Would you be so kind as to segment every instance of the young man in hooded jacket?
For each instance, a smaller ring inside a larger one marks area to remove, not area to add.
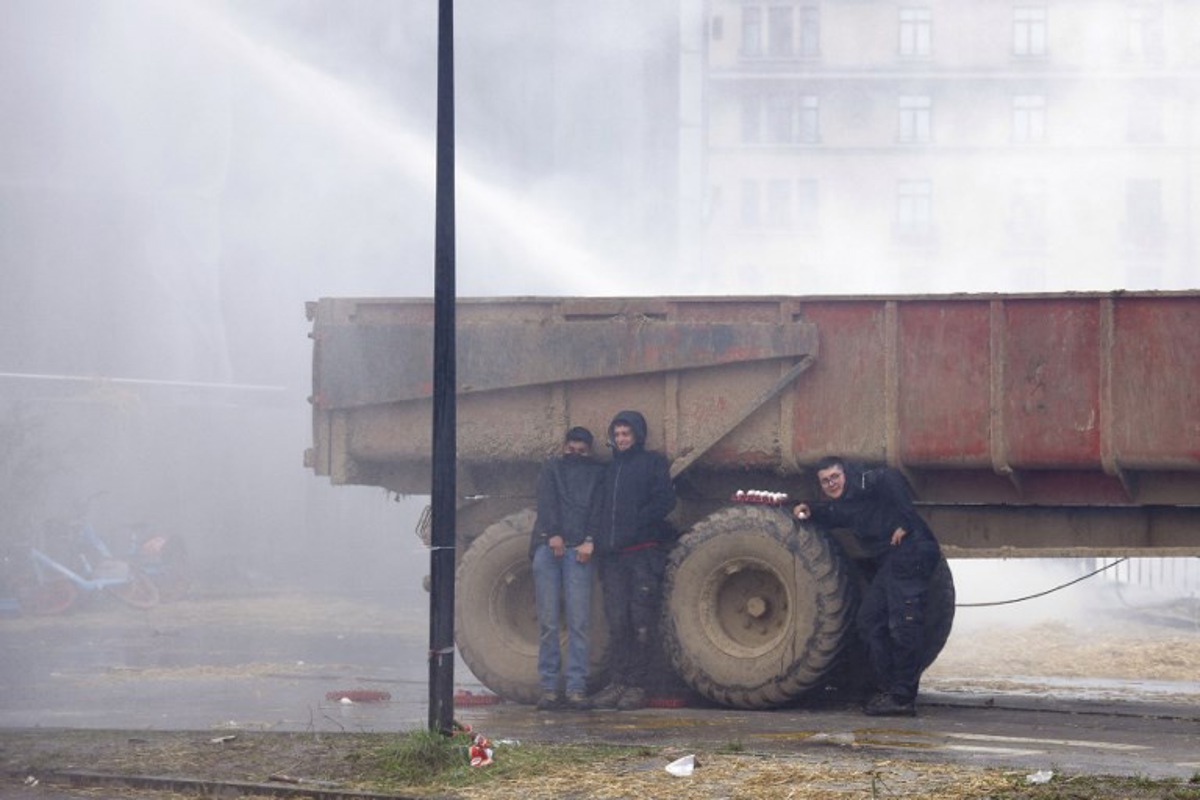
[[[661,601],[661,587],[667,553],[662,546],[667,515],[673,510],[676,500],[665,455],[645,448],[648,427],[641,412],[621,410],[610,423],[608,435],[614,458],[608,466],[598,508],[597,543],[605,612],[609,630],[609,654],[611,683],[591,698],[593,707],[633,710],[644,706],[653,660],[658,644],[655,636]]]
[[[865,706],[866,714],[876,716],[914,716],[924,651],[924,623],[930,581],[942,555],[934,534],[914,508],[910,487],[902,474],[893,468],[862,470],[835,456],[828,456],[815,464],[821,492],[831,500],[825,503],[797,503],[792,512],[800,520],[810,519],[823,527],[851,529],[869,558],[868,571],[875,570],[858,611],[856,622],[859,633],[866,646],[879,691]]]
[[[541,711],[565,707],[574,710],[590,709],[586,684],[589,667],[589,634],[593,577],[594,528],[599,491],[605,474],[604,466],[591,459],[593,436],[587,428],[576,426],[566,432],[562,454],[547,461],[540,474],[537,487],[537,515],[531,537],[530,547],[539,633],[538,671],[541,696],[537,705]],[[560,644],[560,610],[568,629],[565,665]],[[565,698],[560,693],[560,678],[564,684]]]

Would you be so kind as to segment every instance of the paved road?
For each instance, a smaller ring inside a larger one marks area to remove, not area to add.
[[[234,619],[214,620],[212,606],[196,604],[156,616],[131,616],[120,609],[103,609],[51,621],[0,620],[0,728],[47,727],[171,730],[388,731],[412,729],[427,724],[425,634],[420,625],[376,624],[374,616],[329,603],[327,617],[296,607],[293,623],[247,624]],[[688,708],[624,712],[543,713],[513,704],[459,707],[458,718],[495,739],[664,744],[708,748],[735,745],[749,751],[786,752],[812,748],[848,749],[861,754],[1003,766],[1020,769],[1190,778],[1200,772],[1200,709],[1193,705],[1077,699],[1059,687],[1053,696],[970,691],[925,694],[918,719],[869,719],[853,708],[752,712]],[[369,687],[391,693],[388,703],[345,704],[326,699],[327,692]],[[477,693],[485,692],[459,664],[457,685]],[[271,619],[262,609],[254,619]]]

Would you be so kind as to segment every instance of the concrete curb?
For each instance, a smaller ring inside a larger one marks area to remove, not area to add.
[[[302,778],[291,782],[270,782],[226,781],[138,775],[120,775],[96,772],[71,770],[48,773],[41,777],[42,783],[67,784],[73,787],[112,787],[193,793],[198,796],[219,798],[246,795],[289,798],[309,798],[313,800],[425,800],[412,795],[385,794],[332,787],[318,782],[306,783]]]
[[[1066,699],[1061,698],[982,693],[975,695],[921,691],[917,705],[971,708],[989,708],[1069,714],[1091,714],[1108,716],[1200,721],[1200,708],[1177,704],[1129,701]]]

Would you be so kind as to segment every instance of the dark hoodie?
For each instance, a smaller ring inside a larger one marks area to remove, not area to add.
[[[564,454],[551,459],[542,467],[537,486],[537,514],[529,550],[531,559],[538,545],[547,542],[551,535],[563,536],[565,546],[578,547],[588,535],[594,535],[596,529],[588,526],[595,523],[597,501],[605,473],[604,465],[593,460],[590,455]]]
[[[897,528],[903,528],[912,541],[934,537],[926,523],[917,513],[912,501],[912,492],[907,481],[899,471],[889,467],[867,470],[858,465],[847,462],[844,466],[845,478],[845,490],[840,498],[827,502],[809,504],[813,521],[826,527],[851,529],[867,554],[873,558],[889,553],[891,537]]]
[[[668,537],[668,531],[664,520],[674,507],[676,498],[669,474],[669,466],[664,454],[644,449],[648,425],[640,412],[625,410],[615,415],[608,429],[608,442],[613,451],[613,461],[608,465],[595,527],[599,532],[596,543],[600,553],[611,553],[634,547],[656,544]],[[635,443],[625,452],[616,450],[613,440],[614,427],[622,423],[630,426],[635,436]]]

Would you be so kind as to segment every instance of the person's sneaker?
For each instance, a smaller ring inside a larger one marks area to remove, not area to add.
[[[864,711],[865,711],[887,701],[890,697],[888,693],[884,691],[877,691],[862,705]]]
[[[618,703],[626,690],[623,685],[612,683],[591,697],[591,707],[598,709],[612,709],[617,708]]]
[[[864,712],[870,716],[897,716],[912,717],[916,715],[915,703],[911,701],[902,701],[890,694],[880,694],[872,698],[865,707]]]
[[[556,691],[546,690],[542,692],[537,704],[537,709],[542,711],[555,710],[560,709],[562,702],[560,696]]]
[[[566,693],[565,706],[568,710],[588,710],[592,708],[592,703],[584,692],[580,691],[569,691]]]
[[[645,707],[646,703],[644,689],[637,687],[628,687],[621,695],[616,705],[617,710],[627,711],[639,709]]]

